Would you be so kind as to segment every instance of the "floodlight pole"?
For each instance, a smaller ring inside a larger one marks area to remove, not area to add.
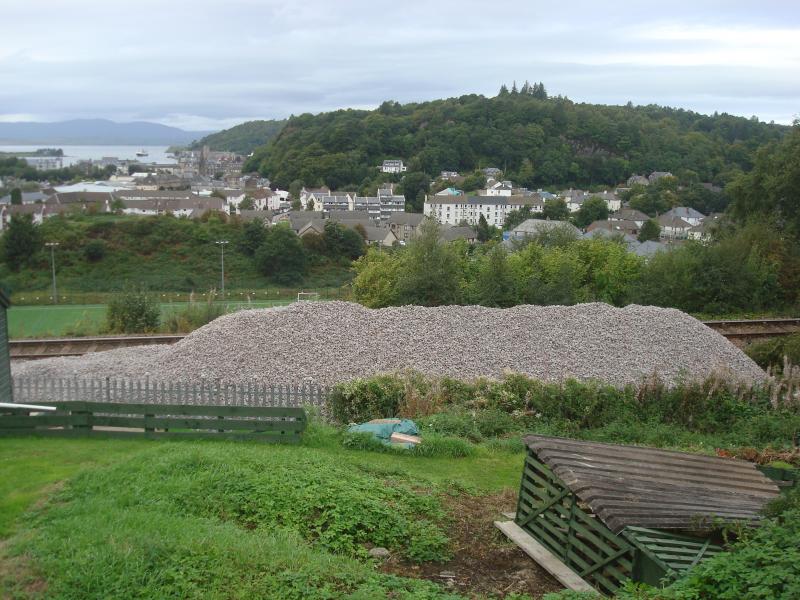
[[[53,295],[53,299],[54,305],[58,303],[55,266],[54,251],[55,247],[59,246],[59,242],[47,242],[45,246],[51,248],[51,257],[52,279]]]
[[[225,245],[229,243],[228,240],[219,240],[214,243],[220,245],[221,251],[221,292],[224,301],[225,290],[224,273],[224,249]]]

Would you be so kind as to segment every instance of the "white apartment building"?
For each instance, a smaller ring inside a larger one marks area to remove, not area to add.
[[[435,218],[439,223],[456,226],[463,222],[473,226],[478,224],[482,214],[488,224],[497,227],[502,227],[509,212],[528,206],[535,212],[540,211],[543,207],[543,201],[537,194],[529,197],[518,196],[498,197],[476,196],[451,197],[431,196],[426,197],[423,214]]]

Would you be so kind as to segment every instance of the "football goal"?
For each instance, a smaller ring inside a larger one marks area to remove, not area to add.
[[[314,301],[319,300],[320,296],[319,292],[307,292],[303,291],[297,293],[297,301]]]

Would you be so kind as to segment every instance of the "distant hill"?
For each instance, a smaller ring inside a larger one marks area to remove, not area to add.
[[[273,141],[255,151],[245,168],[260,171],[282,188],[298,180],[309,187],[324,184],[334,189],[367,189],[382,177],[377,168],[384,159],[404,159],[410,173],[420,172],[435,178],[443,169],[466,173],[483,167],[498,167],[507,179],[532,189],[543,186],[609,186],[626,180],[633,173],[647,174],[656,171],[671,171],[682,181],[726,183],[739,172],[751,169],[755,150],[762,144],[781,138],[789,128],[725,114],[703,115],[688,110],[657,106],[579,104],[563,97],[548,97],[543,86],[525,86],[521,92],[502,90],[495,98],[475,95],[403,105],[389,100],[374,110],[348,110],[293,116]]]
[[[150,122],[137,122],[119,123],[103,119],[77,119],[60,122],[12,122],[0,123],[0,144],[125,145],[185,145],[210,133],[206,131],[193,132]]]
[[[286,120],[256,120],[246,122],[228,129],[209,135],[195,142],[191,147],[195,149],[208,145],[211,150],[235,152],[241,154],[249,154],[256,148],[267,143],[277,136],[286,123]]]

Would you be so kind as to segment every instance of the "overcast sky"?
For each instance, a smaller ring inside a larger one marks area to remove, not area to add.
[[[576,101],[672,105],[709,113],[717,111],[787,123],[800,116],[800,0],[678,0],[642,1],[438,0],[385,2],[381,0],[190,0],[0,0],[0,120],[9,121],[104,117],[118,121],[148,120],[195,130],[223,128],[247,120],[350,107],[371,108],[388,99],[406,102],[477,93],[494,96],[502,82],[543,81],[551,94],[565,95]]]

